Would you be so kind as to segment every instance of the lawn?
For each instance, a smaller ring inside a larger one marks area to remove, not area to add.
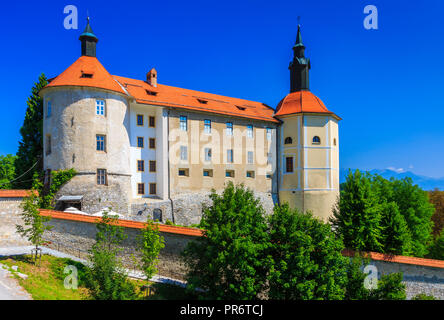
[[[34,300],[87,300],[91,299],[88,291],[83,285],[82,279],[84,276],[86,267],[82,264],[73,260],[64,258],[59,258],[48,255],[43,255],[39,266],[36,266],[29,256],[17,256],[4,258],[0,258],[0,263],[9,267],[10,270],[18,280],[20,284],[27,292],[31,294]],[[194,299],[183,288],[165,284],[150,283],[152,289],[150,297],[145,297],[145,293],[140,290],[146,282],[140,280],[130,279],[136,286],[137,294],[140,300],[171,300]],[[65,266],[72,265],[76,267],[78,271],[79,286],[77,290],[70,289],[66,289],[64,285],[64,279],[69,274],[64,274]],[[23,279],[17,276],[12,268],[14,266],[18,266],[18,272],[28,275],[28,279]]]

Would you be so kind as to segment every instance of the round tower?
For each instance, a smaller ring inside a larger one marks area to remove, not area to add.
[[[96,44],[98,40],[92,31],[89,21],[84,33],[79,37],[82,44],[82,56],[61,74],[52,80],[40,93],[44,101],[44,119],[43,123],[44,145],[44,169],[48,171],[74,168],[79,173],[58,192],[57,199],[62,200],[57,203],[57,209],[62,210],[69,206],[75,206],[88,213],[94,213],[105,207],[110,207],[113,211],[124,214],[128,213],[130,200],[130,181],[131,173],[129,161],[130,157],[128,106],[128,97],[123,89],[101,64],[96,57]]]
[[[332,213],[332,208],[339,195],[339,146],[338,123],[341,119],[326,108],[323,102],[309,90],[309,78],[310,60],[305,57],[305,47],[302,42],[300,27],[299,25],[296,42],[293,48],[294,57],[289,67],[290,73],[290,93],[279,104],[274,115],[283,122],[279,130],[279,143],[278,152],[280,161],[279,178],[279,198],[281,203],[287,202],[292,208],[296,208],[302,211],[311,211],[314,215],[326,220]]]

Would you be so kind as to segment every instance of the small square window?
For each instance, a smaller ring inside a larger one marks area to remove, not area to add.
[[[149,127],[150,127],[154,128],[155,126],[155,117],[153,116],[149,116]]]
[[[137,125],[139,126],[143,126],[144,124],[144,116],[139,114],[137,116]]]
[[[142,137],[137,137],[137,144],[138,148],[144,148],[144,138]]]
[[[156,161],[154,160],[150,160],[149,163],[149,172],[154,173],[156,172]]]
[[[226,170],[225,174],[227,178],[228,177],[233,178],[235,177],[235,171],[233,170]]]
[[[156,183],[150,183],[149,186],[149,194],[152,195],[156,195],[157,193],[157,187]]]
[[[155,149],[156,147],[156,139],[154,138],[149,138],[149,148],[151,149]]]
[[[189,169],[179,169],[178,171],[178,175],[181,176],[189,176]]]
[[[213,170],[209,169],[204,169],[203,172],[203,176],[206,177],[213,177]]]
[[[104,169],[97,169],[97,184],[100,185],[107,185],[107,171]]]
[[[105,116],[105,100],[96,100],[96,114],[101,116]]]
[[[246,173],[246,177],[249,178],[255,178],[255,172],[253,171],[247,171]]]
[[[137,163],[137,168],[138,172],[143,172],[145,171],[144,166],[144,160],[138,160]]]
[[[145,184],[143,183],[138,183],[138,195],[144,195],[145,193]]]

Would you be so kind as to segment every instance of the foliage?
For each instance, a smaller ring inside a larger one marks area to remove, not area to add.
[[[427,295],[422,293],[420,294],[419,294],[413,297],[412,300],[435,300],[437,299],[433,296],[431,295]]]
[[[17,157],[9,154],[5,156],[1,155],[0,156],[0,189],[11,189],[14,183],[15,182],[10,182],[14,180],[15,174],[15,162],[17,158]]]
[[[371,179],[369,173],[363,174],[357,169],[353,174],[350,170],[348,175],[347,180],[342,186],[340,198],[333,209],[333,215],[330,219],[336,234],[343,239],[345,246],[354,250],[361,251],[374,251],[383,252],[382,233],[380,208],[377,195],[372,187]]]
[[[347,181],[342,185],[341,195],[334,209],[334,213],[330,220],[337,236],[342,237],[346,247],[360,251],[373,251],[385,253],[408,255],[412,254],[422,258],[427,252],[433,224],[431,220],[434,210],[428,200],[427,193],[412,183],[411,179],[407,178],[400,180],[393,179],[387,180],[378,175],[363,174],[357,170],[353,174],[350,170]]]
[[[164,247],[164,239],[159,233],[158,225],[154,223],[149,219],[148,219],[146,227],[142,231],[141,235],[137,238],[138,248],[141,255],[141,267],[148,281],[152,277],[157,271],[158,256],[160,252]]]
[[[270,238],[272,244],[270,250],[273,262],[269,275],[269,299],[282,299],[313,300],[317,299],[328,300],[343,300],[347,279],[346,269],[347,259],[340,254],[344,247],[341,241],[336,239],[329,225],[313,217],[312,213],[301,213],[296,210],[291,210],[287,204],[275,207],[273,215],[269,218]]]
[[[444,231],[442,231],[440,235],[434,239],[434,240],[429,249],[428,257],[433,259],[444,260]]]
[[[70,266],[74,266],[77,270],[77,278],[79,287],[84,287],[85,283],[86,274],[87,268],[83,263],[67,258],[55,258],[49,260],[50,264],[49,266],[53,277],[59,280],[63,281],[67,275],[65,272],[65,267]]]
[[[43,100],[39,95],[39,91],[48,84],[45,74],[41,74],[39,77],[38,82],[34,84],[27,102],[27,108],[24,121],[20,131],[22,138],[19,143],[19,147],[17,153],[17,159],[15,163],[15,177],[19,179],[13,185],[14,189],[30,189],[32,184],[32,179],[35,172],[40,173],[43,171]]]
[[[50,230],[53,226],[45,225],[45,223],[49,221],[51,217],[45,217],[40,214],[38,203],[38,197],[32,189],[29,196],[24,198],[21,204],[22,211],[21,215],[24,225],[16,225],[17,233],[26,238],[38,249],[43,242],[43,235],[46,230]],[[37,255],[36,258],[37,261]]]
[[[201,226],[205,230],[204,235],[195,242],[190,242],[184,252],[185,262],[189,271],[187,275],[188,287],[191,292],[198,288],[208,291],[199,298],[217,299],[233,299],[237,300],[254,299],[263,291],[266,283],[267,272],[270,266],[271,258],[266,255],[269,245],[266,221],[264,217],[264,211],[258,199],[254,198],[253,192],[242,185],[236,187],[230,182],[220,196],[213,190],[211,195],[212,205],[204,209]]]
[[[370,300],[406,300],[405,284],[402,283],[403,275],[402,273],[392,273],[394,274],[382,275],[379,280],[377,289],[370,291]]]
[[[91,266],[87,269],[85,282],[86,286],[90,291],[92,298],[98,300],[130,300],[136,298],[135,287],[133,283],[129,281],[120,260],[117,255],[121,249],[118,247],[126,237],[123,228],[117,225],[117,218],[110,216],[105,212],[101,220],[97,225],[96,242],[90,251],[90,258]]]
[[[433,235],[435,238],[439,236],[441,232],[444,228],[444,191],[440,191],[437,189],[434,190],[429,192],[429,200],[435,208],[435,212],[433,216],[432,215],[432,220],[434,223],[433,231]]]
[[[364,281],[367,276],[368,275],[362,272],[362,265],[368,264],[369,260],[363,260],[357,253],[350,261],[347,267],[347,280],[346,291],[344,299],[347,300],[368,300],[370,297],[370,292],[366,289],[364,285]]]
[[[35,175],[34,180],[34,187],[38,189],[41,195],[39,204],[40,208],[45,209],[54,209],[54,205],[53,207],[55,197],[60,188],[69,181],[76,175],[76,171],[71,168],[71,169],[55,171],[51,171],[51,181],[50,186],[48,191],[43,190],[43,185],[40,180]]]

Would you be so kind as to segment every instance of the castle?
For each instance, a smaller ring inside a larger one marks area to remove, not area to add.
[[[86,29],[81,35],[81,57],[60,75],[50,80],[48,85],[40,91],[44,106],[44,167],[47,179],[51,170],[76,169],[77,175],[60,189],[57,195],[57,209],[62,210],[72,206],[91,214],[106,207],[132,220],[145,221],[148,217],[162,221],[170,220],[177,224],[190,225],[200,222],[202,203],[208,203],[211,190],[221,191],[228,181],[244,184],[253,190],[269,213],[274,204],[288,202],[291,207],[307,210],[324,219],[328,217],[339,193],[339,155],[338,122],[340,118],[326,108],[322,101],[309,90],[310,59],[306,59],[299,26],[294,47],[294,57],[290,64],[290,93],[284,97],[275,110],[263,103],[163,85],[158,82],[156,69],[150,69],[144,81],[109,74],[96,57],[97,36],[93,33],[88,19]]]

